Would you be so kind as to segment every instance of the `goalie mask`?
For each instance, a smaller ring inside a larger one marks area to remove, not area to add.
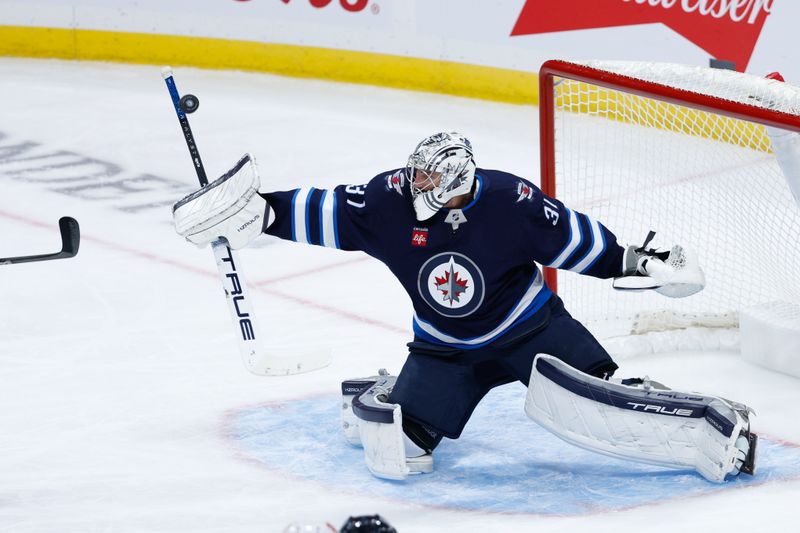
[[[421,141],[409,158],[407,166],[407,174],[417,220],[422,221],[432,217],[453,198],[471,192],[474,183],[476,166],[473,158],[471,142],[460,134],[455,132],[443,133],[433,134]]]

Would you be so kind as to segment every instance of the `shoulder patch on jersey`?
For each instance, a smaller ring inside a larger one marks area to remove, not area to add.
[[[523,181],[519,181],[517,187],[517,191],[518,197],[516,202],[528,201],[532,201],[534,194],[534,189]]]
[[[401,169],[391,174],[386,176],[386,188],[388,192],[393,190],[402,196],[405,184],[405,171]]]

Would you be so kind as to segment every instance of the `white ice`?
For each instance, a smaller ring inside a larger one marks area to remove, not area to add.
[[[423,505],[294,477],[252,459],[223,431],[232,414],[246,407],[337,393],[341,379],[369,375],[382,366],[396,373],[401,367],[410,333],[411,308],[403,291],[385,267],[365,256],[265,239],[258,248],[242,251],[243,266],[255,294],[259,322],[279,354],[298,349],[333,350],[334,364],[320,372],[285,378],[261,378],[248,374],[241,363],[210,250],[197,249],[181,241],[170,228],[170,207],[124,210],[120,207],[179,198],[197,185],[158,67],[1,59],[0,72],[0,148],[27,143],[29,157],[61,150],[119,165],[116,177],[72,180],[63,166],[27,174],[22,162],[0,164],[0,256],[56,251],[58,217],[69,214],[80,221],[84,237],[79,255],[72,260],[0,267],[0,532],[174,532],[279,532],[290,522],[341,524],[349,515],[380,513],[401,532],[548,531],[673,532],[790,531],[796,527],[798,480],[762,484],[584,516],[549,516],[469,511]],[[256,154],[268,190],[364,182],[382,170],[402,166],[418,139],[435,131],[457,129],[472,138],[480,166],[504,169],[538,182],[538,109],[426,94],[262,75],[175,68],[178,89],[199,95],[201,107],[190,119],[209,175],[218,175],[246,150]],[[798,379],[751,366],[731,353],[658,354],[625,360],[620,375],[649,375],[676,388],[707,391],[754,405],[758,432],[792,443],[800,443],[800,424],[794,411],[800,402]],[[163,180],[128,182],[127,193],[107,182],[148,174],[184,183],[173,190],[140,191]],[[525,448],[499,415],[495,437]]]

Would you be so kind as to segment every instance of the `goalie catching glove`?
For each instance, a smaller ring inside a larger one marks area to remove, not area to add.
[[[260,179],[255,162],[250,154],[245,154],[235,166],[218,179],[179,201],[173,206],[173,215],[176,232],[198,246],[203,246],[221,238],[225,239],[232,250],[243,248],[261,234],[268,224],[269,207],[266,201],[259,193]]]
[[[654,290],[666,296],[674,298],[680,298],[692,295],[702,290],[705,285],[705,278],[695,256],[680,245],[674,245],[670,250],[651,248],[646,248],[656,234],[651,230],[643,243],[640,247],[630,246],[626,249],[623,260],[623,276],[614,279],[613,287],[618,290]]]

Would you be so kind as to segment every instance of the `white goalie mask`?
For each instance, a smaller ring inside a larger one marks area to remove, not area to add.
[[[431,218],[451,199],[470,192],[474,184],[476,167],[473,156],[471,143],[461,134],[454,132],[442,132],[430,136],[421,141],[408,159],[407,174],[417,220],[422,221]]]

